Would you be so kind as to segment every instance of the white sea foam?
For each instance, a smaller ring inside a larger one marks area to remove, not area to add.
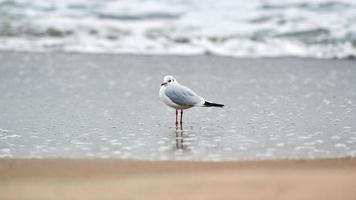
[[[120,1],[56,0],[0,0],[0,50],[39,51],[64,51],[114,53],[176,54],[199,54],[208,53],[221,55],[244,56],[256,57],[261,56],[284,56],[289,55],[327,58],[352,56],[356,56],[356,3],[352,0],[333,1],[327,0],[302,1],[292,0],[284,1],[270,0],[266,1],[262,0],[238,1],[223,0],[219,1],[209,0],[203,2],[196,0],[170,0],[144,1],[140,0]]]

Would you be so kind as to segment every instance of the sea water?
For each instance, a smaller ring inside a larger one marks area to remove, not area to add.
[[[327,60],[282,58],[272,59],[238,59],[210,56],[157,56],[101,55],[49,53],[44,54],[28,53],[0,53],[0,153],[0,158],[106,158],[160,160],[243,160],[356,157],[356,96],[354,75],[356,71],[353,60]],[[175,111],[159,100],[158,93],[162,79],[166,73],[172,73],[179,82],[190,87],[208,100],[224,104],[225,108],[192,108],[184,111],[183,126],[175,126]]]
[[[77,52],[112,53],[158,54],[212,54],[245,57],[278,56],[291,56],[329,58],[356,57],[356,0],[341,0],[337,1],[329,0],[251,0],[247,1],[215,0],[123,0],[119,1],[107,0],[0,0],[0,50],[29,51],[54,51]]]

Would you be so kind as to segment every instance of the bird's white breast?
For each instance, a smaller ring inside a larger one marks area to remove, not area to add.
[[[175,102],[171,101],[169,97],[165,94],[165,90],[166,88],[165,86],[161,86],[159,93],[160,99],[167,105],[173,108],[178,109],[185,109],[189,107],[179,105],[174,103]]]

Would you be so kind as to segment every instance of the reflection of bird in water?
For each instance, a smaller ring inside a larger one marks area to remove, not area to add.
[[[176,109],[176,124],[178,124],[178,110],[180,110],[180,124],[182,124],[183,110],[186,109],[193,107],[222,107],[225,105],[210,102],[199,96],[193,91],[190,89],[178,83],[174,77],[169,75],[165,76],[159,92],[160,97],[163,102],[167,105],[171,107]]]
[[[183,128],[182,123],[179,127],[179,125],[176,125],[176,148],[179,149],[183,149]]]

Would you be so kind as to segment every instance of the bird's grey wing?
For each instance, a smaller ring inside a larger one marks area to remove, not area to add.
[[[194,93],[192,90],[182,85],[181,85],[175,84],[177,85],[171,85],[166,88],[165,93],[169,98],[172,101],[176,104],[184,106],[193,106],[199,104],[203,101],[203,98]]]

